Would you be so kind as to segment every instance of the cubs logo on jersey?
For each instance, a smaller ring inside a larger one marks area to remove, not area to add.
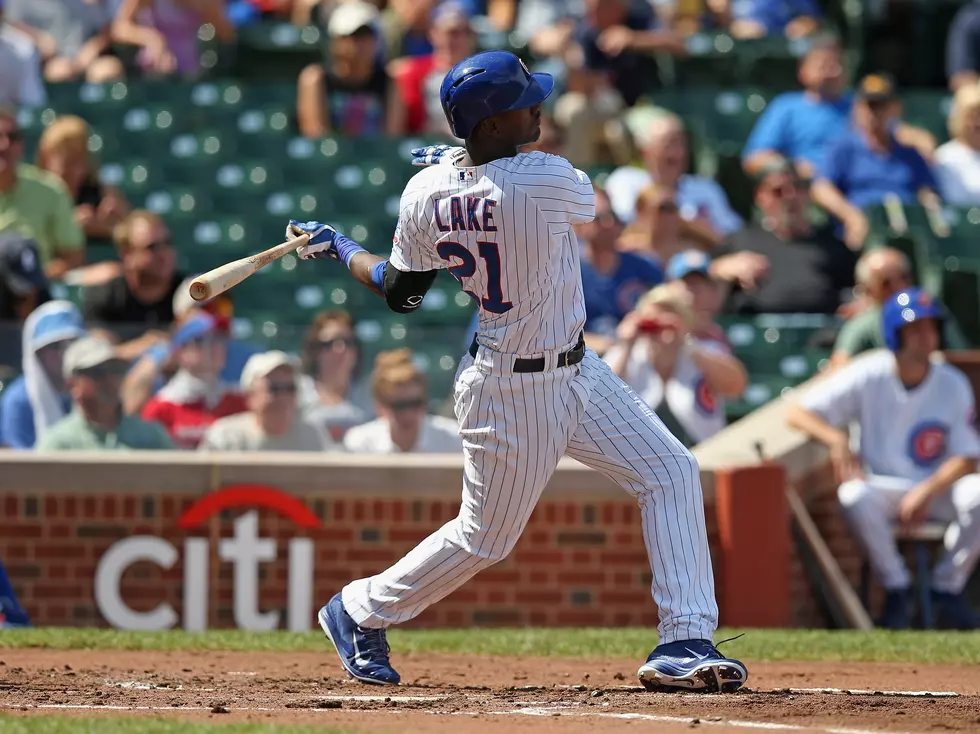
[[[717,410],[717,402],[713,392],[707,383],[706,378],[702,377],[696,382],[694,393],[696,408],[702,413],[706,415],[714,415]]]
[[[911,459],[916,465],[927,468],[935,465],[945,457],[947,450],[949,427],[937,422],[926,422],[914,426],[910,433],[908,452]]]

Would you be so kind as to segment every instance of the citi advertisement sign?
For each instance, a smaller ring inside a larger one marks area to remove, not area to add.
[[[258,537],[258,509],[273,510],[302,529],[320,529],[321,523],[305,504],[289,494],[266,485],[232,485],[207,495],[188,508],[178,520],[178,526],[186,531],[203,527],[211,517],[227,509],[246,508],[251,510],[234,520],[234,537],[219,539],[217,553],[220,560],[233,564],[233,615],[235,623],[241,629],[264,631],[277,629],[282,625],[279,611],[259,611],[259,564],[277,560],[279,550],[275,539]],[[180,550],[172,543],[159,537],[143,535],[121,540],[112,545],[100,559],[96,568],[94,596],[99,611],[112,627],[125,630],[162,630],[174,628],[180,622],[186,631],[202,631],[208,627],[210,544],[206,538],[187,537],[183,546],[183,616],[179,616],[170,604],[162,603],[150,611],[135,611],[127,604],[121,592],[121,579],[128,568],[137,562],[151,562],[165,569],[171,569],[180,558]],[[314,544],[310,538],[294,538],[287,543],[288,563],[287,628],[293,631],[308,631],[311,627],[313,610]]]

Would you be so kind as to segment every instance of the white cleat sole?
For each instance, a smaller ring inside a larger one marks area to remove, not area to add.
[[[739,689],[748,680],[748,673],[745,667],[736,661],[725,660],[706,663],[680,676],[674,676],[659,670],[654,665],[643,665],[638,672],[638,677],[645,690],[656,692],[680,692],[687,691],[705,693],[730,693]]]

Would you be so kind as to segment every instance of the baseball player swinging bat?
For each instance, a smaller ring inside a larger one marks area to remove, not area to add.
[[[302,234],[266,250],[217,267],[196,278],[190,285],[190,295],[195,301],[203,302],[223,293],[252,275],[260,269],[307,244],[310,235]]]

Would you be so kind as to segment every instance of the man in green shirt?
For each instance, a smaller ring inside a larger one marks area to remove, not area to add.
[[[83,231],[75,219],[74,204],[65,185],[58,176],[21,162],[23,151],[23,138],[14,111],[0,107],[0,231],[14,230],[35,240],[47,277],[58,280],[68,271],[83,264],[85,239]]]
[[[66,350],[63,362],[64,377],[73,401],[74,410],[42,434],[36,446],[37,451],[156,449],[173,449],[172,443],[163,426],[123,414],[119,393],[123,376],[128,364],[116,356],[111,344],[104,339],[88,336],[76,340]]]
[[[863,298],[870,302],[861,312],[847,320],[838,334],[831,359],[831,365],[837,367],[863,352],[885,347],[882,329],[882,303],[893,294],[912,286],[910,264],[902,251],[891,248],[881,248],[864,253],[859,259],[855,269],[855,280]],[[969,349],[970,345],[951,313],[947,312],[943,322],[943,348],[951,350]]]

